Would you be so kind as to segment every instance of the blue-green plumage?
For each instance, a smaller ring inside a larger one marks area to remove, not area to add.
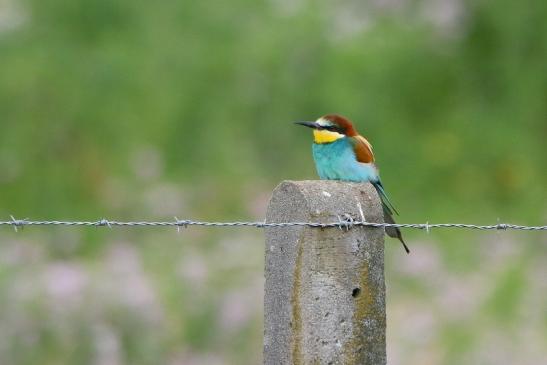
[[[368,182],[372,183],[378,192],[385,208],[389,214],[398,213],[387,196],[379,176],[378,170],[374,163],[363,163],[358,161],[354,149],[354,145],[350,139],[352,137],[344,137],[330,143],[313,143],[312,150],[315,163],[318,174],[321,179],[336,180],[355,182]]]
[[[357,182],[379,182],[379,178],[377,169],[373,163],[362,163],[357,161],[353,146],[348,137],[344,137],[331,143],[313,143],[312,149],[316,167],[318,174],[321,179],[327,179],[348,181]]]

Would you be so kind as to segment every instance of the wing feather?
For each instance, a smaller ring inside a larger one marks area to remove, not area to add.
[[[364,137],[359,135],[351,137],[354,150],[356,155],[357,161],[364,163],[369,163],[374,162],[374,155],[373,151],[372,146]]]

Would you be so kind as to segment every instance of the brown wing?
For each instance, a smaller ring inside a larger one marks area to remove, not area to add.
[[[374,156],[371,144],[363,136],[358,135],[356,136],[350,138],[352,138],[354,150],[358,161],[364,163],[369,163],[374,162]]]

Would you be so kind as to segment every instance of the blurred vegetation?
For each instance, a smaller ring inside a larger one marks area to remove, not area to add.
[[[547,2],[539,0],[511,1],[345,1],[340,3],[273,0],[263,3],[248,0],[156,3],[132,0],[3,0],[0,9],[0,216],[37,219],[152,219],[191,218],[232,220],[262,218],[270,191],[283,179],[315,179],[308,132],[292,125],[291,121],[313,119],[333,111],[351,118],[374,145],[384,181],[405,222],[446,221],[493,223],[499,220],[532,225],[545,224],[547,193]],[[261,361],[261,232],[188,229],[178,236],[175,232],[77,229],[28,229],[22,235],[2,231],[0,255],[0,346],[0,363],[13,364],[179,364],[254,364]],[[408,232],[409,241],[417,250],[411,258],[399,257],[399,245],[388,245],[388,287],[391,291],[389,352],[392,364],[538,363],[547,356],[541,344],[547,342],[547,320],[545,287],[547,250],[545,234],[490,234]],[[463,296],[476,295],[473,311],[453,319],[440,296],[447,287],[466,293],[452,297],[448,304],[459,308]],[[411,341],[404,325],[436,334],[428,343]],[[510,349],[515,339],[506,333],[520,334],[513,356],[490,356],[488,346]]]

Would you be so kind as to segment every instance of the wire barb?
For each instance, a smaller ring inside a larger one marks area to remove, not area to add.
[[[18,233],[18,227],[23,227],[27,223],[26,219],[20,220],[15,219],[13,215],[10,215],[11,221],[7,223],[11,223],[16,233],[17,231]]]
[[[498,223],[496,227],[496,229],[501,230],[507,230],[508,226],[507,224],[502,223]]]
[[[112,229],[112,226],[108,220],[104,218],[102,218],[102,219],[96,222],[96,226],[106,226],[111,229]]]
[[[175,224],[177,228],[177,233],[180,233],[180,228],[187,228],[188,224],[187,221],[183,220],[179,220],[175,215]]]
[[[343,230],[342,227],[342,220],[340,215],[337,215],[338,223],[338,227],[341,231]]]

